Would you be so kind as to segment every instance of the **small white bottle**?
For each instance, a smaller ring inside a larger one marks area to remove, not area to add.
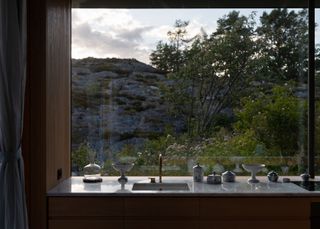
[[[193,167],[193,181],[196,182],[203,182],[203,179],[204,173],[203,169],[199,164],[198,162],[197,165]]]

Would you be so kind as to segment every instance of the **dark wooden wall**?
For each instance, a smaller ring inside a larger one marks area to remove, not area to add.
[[[70,82],[71,42],[71,8],[69,0],[49,0],[47,7],[47,19],[46,34],[47,38],[46,49],[46,126],[46,146],[47,156],[46,160],[47,164],[47,179],[46,186],[48,190],[57,184],[58,180],[68,178],[70,175],[70,127],[71,112],[70,101],[71,100],[70,93],[71,88]],[[59,168],[62,173],[60,178],[58,174]]]
[[[35,229],[43,229],[47,227],[47,205],[46,194],[48,190],[66,178],[70,176],[70,74],[70,60],[71,56],[70,49],[70,36],[71,5],[70,0],[28,0],[28,53],[25,119],[23,141],[23,149],[25,161],[27,199],[30,228]],[[60,178],[57,173],[60,168],[62,173]]]

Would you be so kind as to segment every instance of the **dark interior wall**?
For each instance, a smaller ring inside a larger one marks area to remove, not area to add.
[[[47,154],[46,163],[46,169],[47,179],[46,186],[48,191],[59,182],[70,176],[70,146],[71,142],[70,137],[70,125],[71,113],[70,102],[71,98],[70,94],[71,88],[70,84],[71,40],[71,9],[70,0],[50,0],[47,4],[46,42],[46,122],[46,150]]]
[[[29,117],[24,123],[24,133],[23,137],[24,147],[23,151],[25,163],[28,207],[29,222],[30,228],[40,229],[41,228],[46,228],[46,204],[45,185],[46,181],[45,170],[45,157],[45,113],[45,91],[44,89],[46,73],[45,52],[46,36],[45,32],[46,20],[46,1],[38,0],[28,0],[27,8],[28,22],[28,36],[27,83],[26,93],[27,95],[27,102],[25,108],[25,117]]]
[[[23,141],[23,151],[25,162],[27,199],[30,228],[35,229],[43,229],[47,227],[47,205],[46,192],[51,188],[66,178],[70,176],[70,121],[70,36],[70,10],[71,4],[69,0],[28,0],[28,45],[27,78],[24,130]],[[60,169],[62,173],[57,174]]]

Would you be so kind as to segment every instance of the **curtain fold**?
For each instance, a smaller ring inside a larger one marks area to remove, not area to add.
[[[21,143],[23,124],[23,116],[26,73],[26,0],[0,0],[0,229],[28,229],[24,177],[24,165],[21,150]]]

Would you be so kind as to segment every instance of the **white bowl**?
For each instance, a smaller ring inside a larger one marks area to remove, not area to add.
[[[124,173],[129,171],[133,168],[134,164],[135,163],[126,163],[116,162],[118,163],[114,163],[112,164],[113,168],[121,173]]]
[[[249,172],[256,171],[256,173],[262,170],[265,166],[265,164],[242,164],[243,168],[247,171]]]
[[[256,174],[262,170],[265,166],[265,164],[242,164],[242,166],[246,171],[251,172],[251,178],[248,179],[248,182],[251,183],[258,183],[259,181],[260,180],[256,179]]]

